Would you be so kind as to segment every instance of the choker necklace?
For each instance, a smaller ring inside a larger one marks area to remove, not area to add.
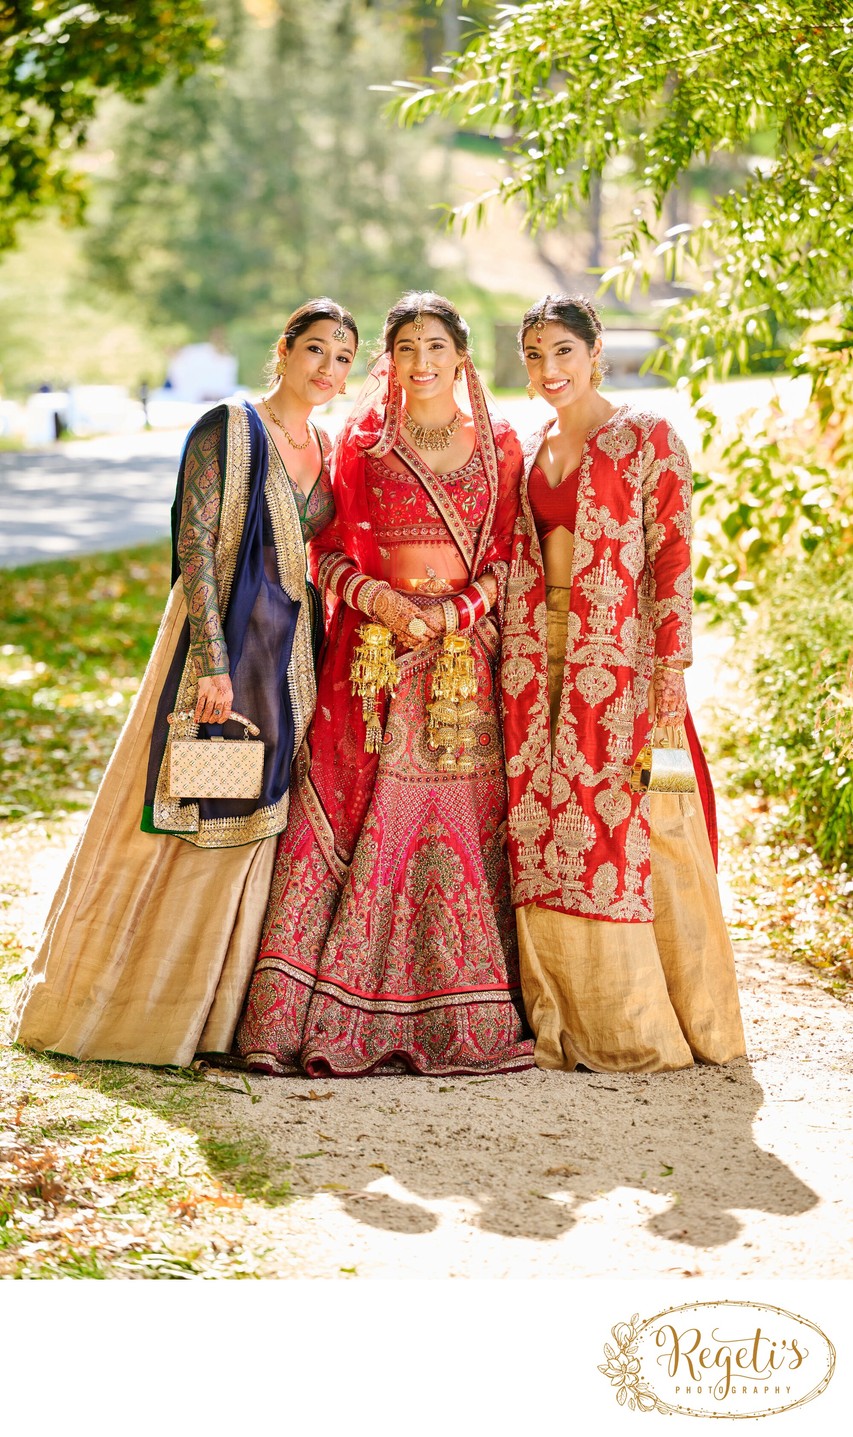
[[[416,447],[426,450],[443,450],[449,447],[452,440],[462,421],[462,414],[457,410],[452,420],[446,426],[426,426],[416,423],[407,411],[404,416],[404,423],[411,435],[412,441]]]
[[[303,443],[297,443],[290,434],[285,426],[272,410],[264,397],[261,402],[273,421],[283,432],[290,446],[295,450],[306,450],[311,440],[311,432],[306,423],[307,433],[307,437]]]

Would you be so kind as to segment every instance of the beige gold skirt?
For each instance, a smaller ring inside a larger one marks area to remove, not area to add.
[[[723,918],[712,853],[700,801],[668,794],[652,794],[651,801],[651,866],[655,915],[654,923],[612,923],[559,913],[532,903],[517,909],[522,989],[528,1017],[535,1033],[535,1061],[542,1068],[571,1070],[579,1064],[596,1071],[662,1071],[687,1067],[695,1062],[722,1063],[745,1053],[732,949]],[[549,692],[553,738],[560,705],[570,590],[547,588]],[[683,730],[661,729],[663,743],[687,743]]]
[[[186,614],[180,581],[172,592],[143,683],[107,769],[86,826],[53,901],[42,942],[14,1014],[12,1037],[29,1048],[57,1051],[84,1059],[109,1059],[160,1065],[188,1065],[197,1051],[228,1051],[254,965],[275,860],[275,836],[239,847],[204,850],[170,835],[153,835],[140,830],[148,755],[157,702]]]

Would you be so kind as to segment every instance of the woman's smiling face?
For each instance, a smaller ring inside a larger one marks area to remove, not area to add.
[[[457,350],[452,337],[443,323],[434,316],[423,315],[417,331],[415,321],[402,325],[394,340],[393,357],[400,383],[409,397],[430,400],[442,397],[452,392],[458,366],[462,357]]]
[[[283,382],[302,402],[313,406],[325,403],[338,393],[345,383],[355,355],[355,338],[348,330],[345,341],[336,340],[333,333],[340,327],[336,321],[329,319],[320,319],[303,331],[286,349],[287,370]]]
[[[543,325],[540,333],[536,334],[536,326],[531,326],[524,336],[523,354],[530,381],[536,391],[558,410],[590,395],[593,389],[591,377],[593,364],[601,350],[601,339],[597,340],[592,349],[573,331],[555,321]]]

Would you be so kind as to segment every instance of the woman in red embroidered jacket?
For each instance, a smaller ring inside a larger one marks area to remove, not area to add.
[[[237,1036],[238,1051],[257,1072],[345,1076],[402,1068],[429,1075],[504,1071],[532,1067],[532,1044],[525,1033],[505,846],[506,788],[496,695],[499,629],[522,464],[518,441],[507,424],[492,424],[468,349],[468,329],[449,300],[427,293],[406,295],[386,316],[384,350],[336,447],[332,474],[337,520],[323,538],[319,580],[331,609],[314,721],[292,784],[290,816],[279,847],[260,954]],[[354,655],[367,652],[366,621],[398,665],[399,684],[389,698],[387,685],[372,724],[350,683]],[[457,708],[461,727],[453,728],[453,706],[430,736],[427,704],[436,702],[436,665],[455,652],[471,659],[477,691]],[[464,380],[470,413],[462,413]]]
[[[595,310],[584,298],[551,294],[527,311],[518,337],[530,380],[527,392],[545,397],[557,414],[525,444],[525,476],[515,533],[504,630],[501,680],[509,793],[509,844],[525,1006],[536,1036],[535,1058],[539,1067],[612,1071],[659,1071],[689,1066],[695,1061],[721,1063],[745,1053],[731,946],[722,917],[715,873],[716,828],[710,776],[687,709],[683,671],[691,663],[690,464],[684,447],[665,419],[627,404],[616,408],[597,391],[602,377],[602,328]],[[654,724],[659,746],[690,746],[697,783],[696,796],[631,793],[630,771]]]

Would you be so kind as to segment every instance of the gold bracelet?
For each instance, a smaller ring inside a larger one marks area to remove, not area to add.
[[[684,668],[675,666],[662,661],[655,660],[655,671],[662,670],[683,675],[685,671]]]
[[[441,607],[445,617],[446,633],[452,633],[457,631],[459,626],[459,615],[458,610],[452,599],[446,599],[441,602]]]

